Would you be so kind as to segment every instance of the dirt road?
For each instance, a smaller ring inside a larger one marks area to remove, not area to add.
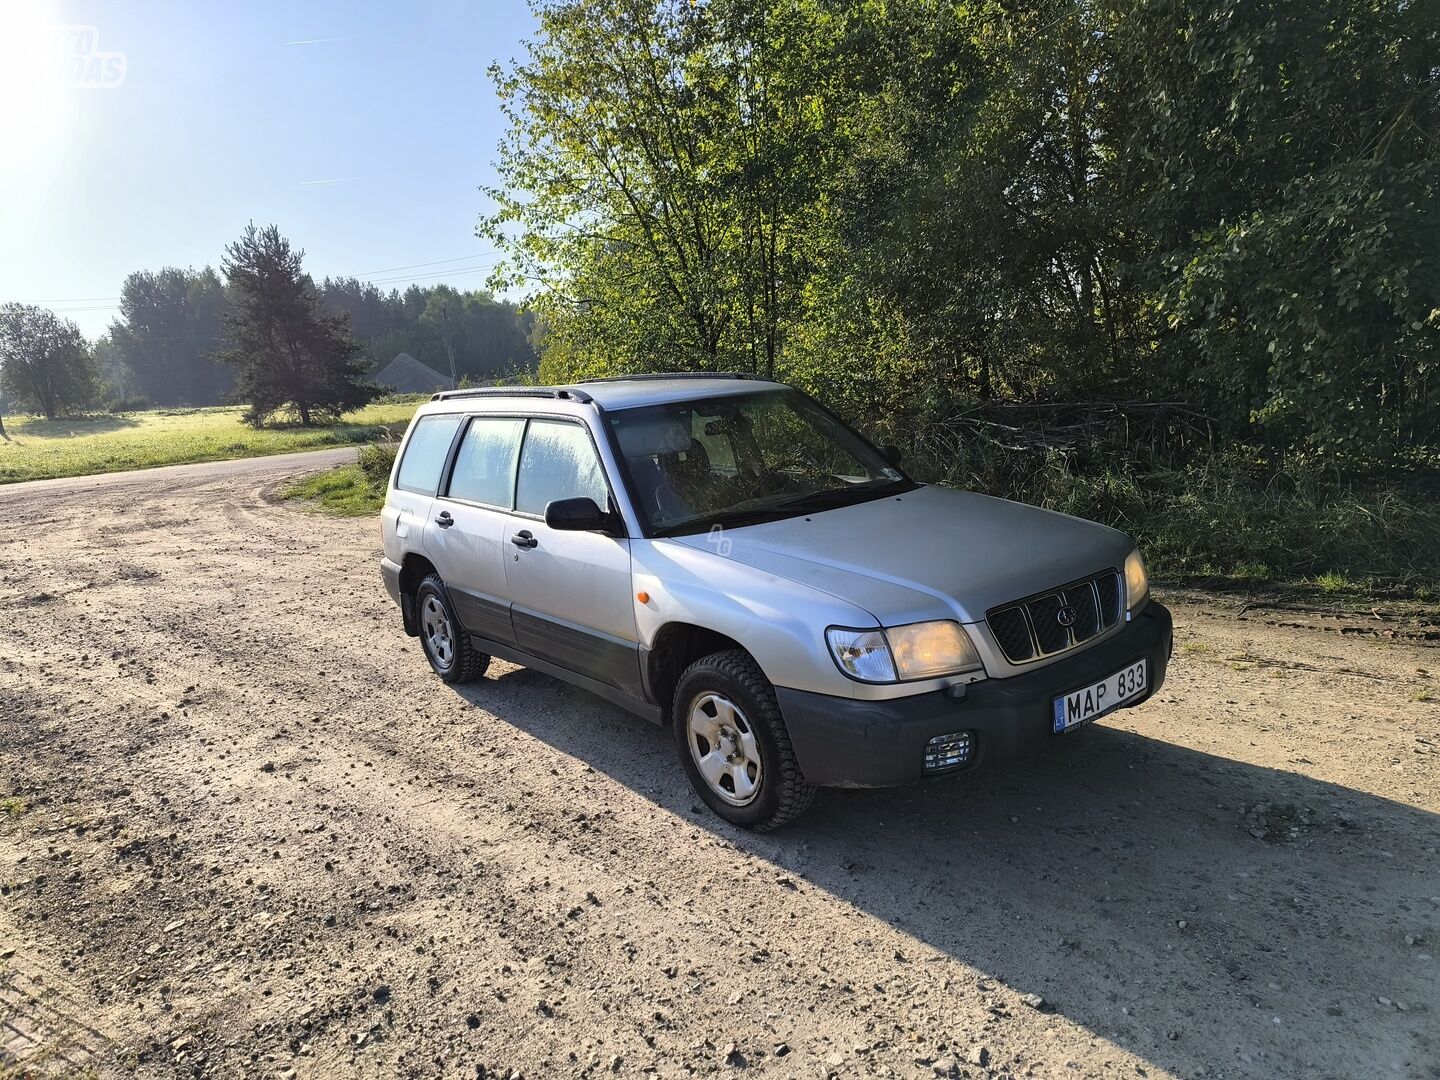
[[[1440,1062],[1440,656],[1416,619],[1340,618],[1176,600],[1177,657],[1160,699],[1073,737],[1041,760],[971,778],[894,791],[822,794],[807,817],[775,835],[744,835],[699,810],[662,731],[545,677],[506,665],[459,694],[436,681],[379,583],[375,524],[317,517],[265,498],[282,477],[314,462],[268,459],[0,490],[0,1076],[88,1069],[103,1076],[641,1076],[1438,1077]]]

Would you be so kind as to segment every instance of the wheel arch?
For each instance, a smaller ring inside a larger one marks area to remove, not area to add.
[[[675,689],[683,672],[696,660],[713,653],[740,650],[758,661],[743,644],[720,632],[692,623],[674,621],[665,624],[657,631],[645,657],[644,671],[646,690],[653,701],[668,715]]]

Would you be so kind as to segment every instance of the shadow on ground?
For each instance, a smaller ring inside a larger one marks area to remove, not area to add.
[[[118,414],[93,414],[69,418],[62,417],[52,421],[33,419],[23,425],[14,424],[6,428],[12,442],[22,442],[26,439],[61,439],[79,436],[100,434],[139,427],[139,422],[127,416]]]
[[[694,823],[993,978],[1029,994],[1106,1039],[1182,1076],[1440,1076],[1440,965],[1424,961],[1405,938],[1434,927],[1440,883],[1432,853],[1440,835],[1440,815],[1283,770],[1253,766],[1101,725],[1068,738],[1038,759],[985,773],[886,791],[822,791],[806,816],[777,833],[758,835],[735,830],[701,808],[674,758],[670,734],[541,674],[515,668],[461,691],[466,699]],[[1320,1058],[1310,1040],[1317,1031],[1344,1034],[1345,1059]]]

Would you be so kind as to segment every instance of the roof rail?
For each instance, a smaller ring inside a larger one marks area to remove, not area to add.
[[[495,387],[475,388],[438,392],[432,395],[431,401],[449,400],[460,398],[483,397],[525,397],[572,400],[582,404],[592,403],[592,397],[584,391],[574,388],[538,387],[518,387]]]
[[[597,377],[578,380],[580,384],[646,380],[723,378],[743,380],[768,381],[772,380],[754,373],[739,371],[715,372],[704,372],[689,371],[685,372],[651,373]]]

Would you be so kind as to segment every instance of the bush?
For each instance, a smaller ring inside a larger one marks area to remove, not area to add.
[[[387,486],[397,453],[397,445],[390,443],[381,443],[362,447],[359,452],[358,463],[362,474],[368,483],[378,491],[383,492]]]
[[[149,398],[138,394],[114,399],[106,403],[105,407],[107,411],[113,414],[146,410],[150,408],[152,403]]]
[[[1400,477],[1337,474],[1285,461],[1273,461],[1240,447],[1219,453],[1202,442],[1180,445],[1170,424],[1166,436],[1132,442],[1133,416],[1113,425],[1084,424],[1081,435],[1006,415],[1004,424],[968,416],[929,426],[904,438],[907,468],[916,478],[1017,500],[1104,523],[1129,533],[1141,544],[1152,574],[1161,584],[1221,586],[1306,585],[1331,593],[1350,588],[1427,598],[1440,590],[1440,477],[1425,469]]]

